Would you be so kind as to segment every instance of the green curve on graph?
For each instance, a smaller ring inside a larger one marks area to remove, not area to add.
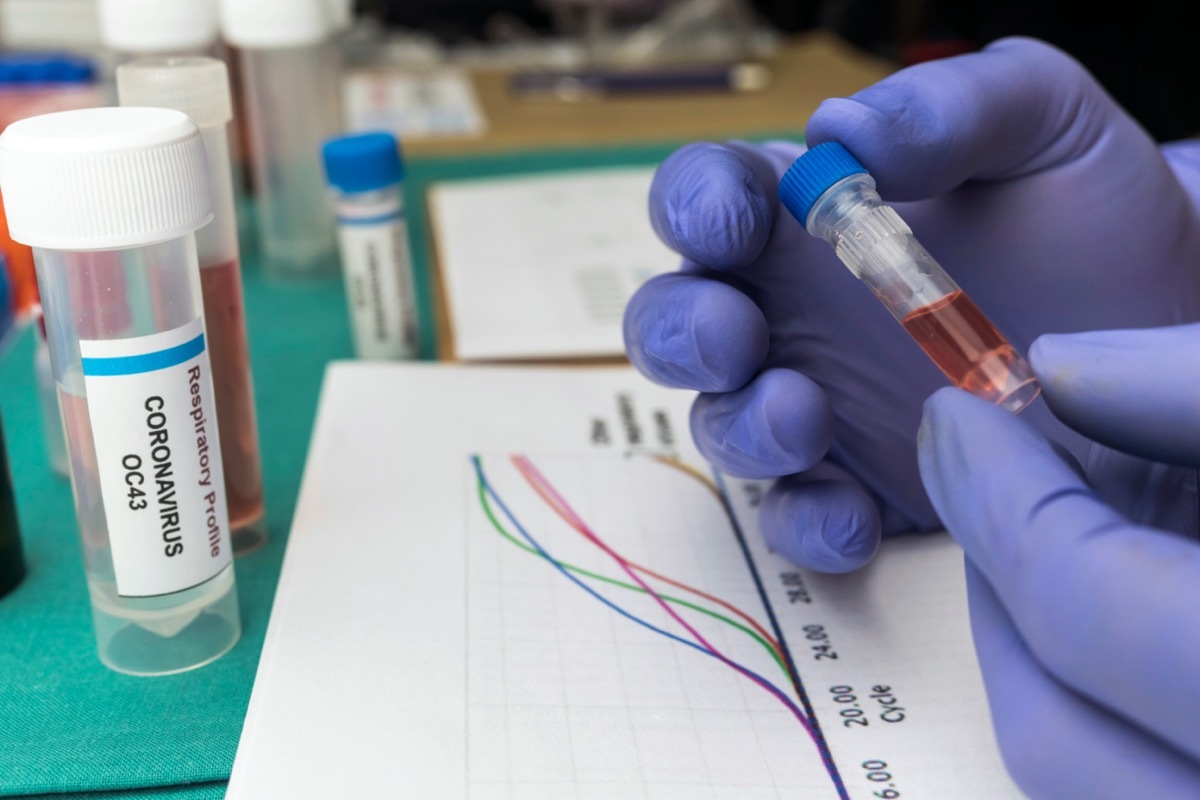
[[[661,593],[657,593],[659,597],[665,601],[688,608],[723,622],[739,630],[759,643],[771,656],[785,677],[790,681],[790,674],[779,653],[757,632],[729,617],[684,599]],[[551,560],[534,548],[522,542],[512,535],[497,518],[487,498],[484,484],[477,480],[477,487],[480,503],[491,524],[501,536],[520,549],[545,560]],[[641,587],[564,562],[558,561],[562,567],[584,577],[643,594],[649,593]]]

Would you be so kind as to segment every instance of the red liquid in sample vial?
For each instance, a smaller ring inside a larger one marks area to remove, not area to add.
[[[213,374],[213,382],[233,548],[235,554],[255,549],[264,542],[266,534],[261,525],[264,507],[260,452],[246,329],[240,267],[237,259],[219,264],[202,267],[200,273],[206,324],[206,335]]]
[[[1017,412],[1034,399],[1039,391],[1029,367],[972,301],[959,289],[934,302],[908,313],[901,321],[903,326],[951,381],[956,386]]]

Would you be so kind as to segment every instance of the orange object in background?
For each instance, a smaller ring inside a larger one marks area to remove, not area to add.
[[[0,132],[15,121],[32,116],[71,109],[105,105],[105,91],[97,79],[95,66],[91,58],[77,54],[53,52],[18,52],[0,52]],[[12,241],[0,197],[0,252],[7,261],[12,282],[14,312],[19,317],[26,316],[39,301],[31,247]]]
[[[17,316],[25,316],[39,301],[33,257],[32,247],[13,241],[9,234],[6,216],[3,212],[3,201],[0,195],[0,250],[7,261],[13,286],[13,298],[14,310]]]

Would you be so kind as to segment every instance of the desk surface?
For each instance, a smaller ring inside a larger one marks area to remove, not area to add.
[[[247,304],[272,540],[265,549],[237,561],[244,634],[234,651],[202,670],[162,679],[133,679],[106,670],[95,657],[83,569],[67,485],[50,473],[43,452],[31,360],[32,340],[28,330],[0,365],[0,393],[30,570],[27,580],[0,604],[0,717],[10,724],[0,724],[0,795],[57,792],[75,798],[106,790],[104,798],[220,798],[233,761],[294,507],[322,376],[328,360],[352,355],[341,280],[298,286],[274,286],[260,275],[256,254],[244,247]],[[767,91],[742,95],[696,95],[654,100],[630,98],[592,104],[528,103],[506,96],[503,72],[480,73],[477,84],[490,127],[481,139],[414,142],[406,148],[411,161],[414,252],[426,312],[431,304],[428,269],[431,260],[420,188],[434,180],[557,168],[653,162],[682,141],[802,131],[808,116],[824,97],[849,94],[887,74],[888,66],[863,57],[829,37],[816,34],[787,45],[774,61],[775,81]]]
[[[829,33],[815,32],[784,41],[767,63],[772,72],[772,83],[763,90],[738,93],[719,92],[608,98],[601,101],[572,102],[514,97],[507,89],[510,71],[491,70],[475,73],[474,82],[487,122],[487,132],[481,137],[409,140],[404,147],[411,156],[501,152],[551,146],[581,147],[631,143],[716,139],[803,130],[809,116],[825,98],[850,95],[893,72],[896,65],[866,54]]]

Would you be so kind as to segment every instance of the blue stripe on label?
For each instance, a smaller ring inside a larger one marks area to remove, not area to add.
[[[392,213],[370,217],[353,218],[342,216],[337,217],[338,223],[342,225],[357,226],[375,225],[396,220],[400,220],[404,219],[404,214],[402,213]]]
[[[204,334],[202,333],[191,340],[182,344],[156,352],[127,356],[92,358],[82,358],[83,372],[85,376],[108,376],[129,375],[150,372],[178,365],[187,361],[204,352],[205,348]]]

